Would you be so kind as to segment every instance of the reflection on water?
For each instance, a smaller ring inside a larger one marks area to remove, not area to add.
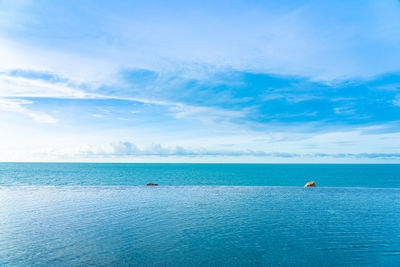
[[[0,265],[13,266],[40,265],[58,266],[85,265],[200,266],[260,265],[288,266],[295,265],[316,266],[331,265],[362,265],[395,266],[400,264],[400,189],[333,188],[249,187],[199,186],[163,186],[155,187],[133,186],[98,187],[76,186],[55,187],[39,186],[0,187]]]

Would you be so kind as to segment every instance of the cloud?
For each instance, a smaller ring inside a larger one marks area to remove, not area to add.
[[[172,111],[175,117],[179,119],[183,118],[192,119],[196,119],[205,122],[214,122],[229,121],[233,119],[245,118],[248,112],[245,110],[228,110],[220,108],[199,106],[193,106],[181,104],[176,104],[169,109]]]
[[[262,97],[266,101],[275,100],[279,100],[283,99],[288,102],[291,103],[297,103],[316,99],[320,99],[321,97],[310,95],[302,95],[294,93],[280,93],[282,94],[276,93],[278,94],[273,93],[269,93]]]
[[[400,76],[393,75],[386,79],[379,77],[371,81],[360,81],[348,83],[338,83],[332,86],[292,76],[279,76],[256,73],[229,71],[214,74],[199,80],[180,76],[176,73],[159,73],[142,70],[131,71],[124,74],[127,79],[113,85],[97,86],[73,80],[59,74],[43,71],[14,69],[0,74],[0,97],[24,99],[40,103],[42,98],[61,99],[104,100],[104,104],[120,101],[145,104],[146,113],[140,112],[139,118],[157,111],[176,120],[197,121],[211,125],[231,124],[245,128],[264,128],[268,125],[280,123],[294,124],[302,123],[303,127],[319,128],[330,127],[326,121],[337,122],[344,126],[397,120],[400,111],[397,107],[396,91],[380,90],[381,85],[397,84]],[[90,114],[102,115],[96,110],[91,110]],[[114,114],[108,114],[109,119]]]
[[[396,106],[400,106],[400,95],[397,95],[396,98],[391,102]]]
[[[245,111],[237,111],[216,107],[210,107],[198,105],[191,105],[180,102],[147,97],[142,95],[137,96],[125,95],[121,92],[111,94],[106,91],[104,93],[91,89],[89,84],[78,84],[74,81],[62,76],[44,71],[24,70],[17,69],[6,72],[0,73],[0,97],[7,98],[22,98],[37,99],[39,102],[41,98],[60,99],[76,99],[99,100],[118,100],[167,107],[171,115],[178,119],[192,119],[210,123],[217,121],[228,121],[232,119],[245,117]],[[11,106],[14,107],[19,106],[12,111],[28,114],[30,118],[40,119],[38,113],[21,108],[21,104],[32,104],[31,100],[19,101],[21,102],[3,100],[3,109],[6,109],[7,103],[7,110],[11,111]],[[43,117],[40,121],[52,121]],[[93,117],[100,117],[98,113]]]
[[[46,123],[54,123],[58,122],[58,120],[46,113],[29,109],[24,107],[25,105],[29,105],[33,103],[32,101],[23,100],[19,99],[1,99],[0,97],[0,110],[11,112],[19,113],[39,122]]]
[[[340,107],[334,108],[334,110],[335,114],[342,115],[351,115],[355,114],[356,111],[350,107],[348,106],[343,106],[345,107]]]
[[[238,150],[195,148],[186,148],[181,146],[169,147],[158,144],[153,144],[145,148],[139,148],[136,144],[129,142],[120,142],[116,143],[110,143],[97,146],[86,145],[81,147],[61,149],[46,149],[35,153],[41,155],[61,157],[106,158],[114,157],[121,158],[133,156],[145,156],[168,157],[219,157],[223,156],[232,157],[241,157],[245,156],[271,158],[311,158],[354,159],[400,159],[400,153],[301,153],[279,152],[268,152],[260,150],[252,150],[250,149]]]
[[[126,3],[122,4],[102,2],[93,7],[93,3],[43,1],[39,3],[28,1],[24,4],[13,4],[8,1],[0,1],[0,36],[8,42],[7,49],[0,48],[1,61],[9,62],[6,67],[41,67],[51,71],[65,73],[80,79],[102,80],[111,78],[119,69],[140,68],[158,71],[172,70],[184,72],[189,69],[194,74],[206,69],[229,68],[244,71],[301,76],[315,80],[332,81],[358,77],[369,78],[383,73],[397,71],[399,67],[400,6],[398,1],[377,1],[367,1],[362,6],[356,1],[295,1],[283,2],[277,5],[272,1],[251,2],[245,1],[234,1],[228,5],[224,2],[203,1],[202,5],[194,5],[190,2],[173,1],[166,4],[161,1]],[[80,12],[75,11],[78,3],[81,7]],[[5,60],[1,51],[7,51]]]
[[[129,142],[119,142],[117,143],[112,143],[95,146],[88,145],[76,148],[58,149],[47,149],[37,153],[40,154],[62,156],[76,156],[99,157],[113,157],[136,156],[158,156],[162,157],[175,156],[241,156],[245,155],[252,156],[263,156],[267,155],[266,152],[249,150],[209,150],[204,148],[194,149],[185,148],[181,146],[169,147],[163,146],[160,144],[153,144],[145,148],[139,148],[136,144]]]
[[[42,97],[65,98],[82,98],[89,97],[89,94],[83,90],[72,86],[67,83],[65,79],[58,81],[59,80],[54,81],[55,78],[51,79],[45,79],[36,77],[28,76],[24,76],[2,73],[0,73],[0,97]],[[45,75],[47,72],[37,72],[35,73]]]

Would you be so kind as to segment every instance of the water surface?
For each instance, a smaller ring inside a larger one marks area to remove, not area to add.
[[[310,180],[315,180],[318,186],[329,187],[363,187],[400,188],[400,164],[291,164],[134,164],[64,163],[0,163],[0,185],[143,185],[149,182],[158,183],[162,185],[229,185],[252,186],[302,186]]]
[[[100,164],[68,163],[0,163],[0,266],[226,266],[400,266],[400,165],[324,164]],[[312,180],[317,181],[317,188],[303,188],[304,183]],[[159,187],[147,187],[143,185],[149,182],[160,183]]]
[[[146,187],[142,186],[98,187],[77,186],[51,187],[42,186],[22,187],[0,187],[0,266],[80,266],[84,265],[157,266],[336,266],[398,266],[400,262],[400,189],[299,188],[277,187],[178,186]]]

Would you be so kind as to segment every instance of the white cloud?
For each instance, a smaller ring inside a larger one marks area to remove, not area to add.
[[[15,76],[4,73],[0,74],[0,97],[7,98],[61,98],[84,99],[97,99],[122,100],[162,106],[168,107],[171,113],[175,118],[180,119],[184,118],[197,120],[210,123],[216,121],[228,121],[235,118],[243,118],[247,111],[243,110],[239,111],[228,110],[221,108],[215,108],[200,106],[195,106],[177,102],[166,101],[141,97],[129,97],[113,95],[106,95],[78,88],[73,86],[73,81],[69,80],[61,82],[45,81],[47,80]],[[19,104],[32,104],[27,101]],[[8,104],[16,105],[16,102],[9,102]],[[93,117],[99,117],[99,114],[94,114]]]
[[[136,144],[129,142],[119,142],[94,146],[92,145],[86,145],[81,147],[58,149],[45,149],[35,153],[39,155],[54,156],[61,158],[75,157],[100,158],[105,158],[114,157],[121,158],[133,156],[139,156],[176,157],[184,156],[191,157],[241,157],[245,156],[271,158],[332,158],[330,159],[339,158],[354,158],[352,159],[365,158],[400,159],[400,153],[321,153],[317,152],[311,153],[272,152],[258,150],[253,150],[249,149],[239,150],[196,148],[186,148],[181,146],[167,147],[160,144],[153,144],[144,148],[139,148]]]
[[[400,95],[398,95],[392,102],[394,105],[399,106],[400,106]]]
[[[220,122],[224,121],[226,122],[232,119],[237,119],[246,117],[247,110],[228,110],[220,108],[207,107],[201,106],[193,106],[180,103],[177,103],[171,107],[170,106],[170,111],[172,111],[175,117],[179,119],[183,118],[192,119],[196,119],[207,123],[214,122]]]
[[[33,110],[23,107],[26,105],[32,104],[34,102],[30,101],[17,99],[1,99],[0,97],[0,110],[6,111],[9,112],[13,112],[22,114],[34,120],[44,123],[54,123],[58,122],[58,120],[51,116],[43,112]]]
[[[340,107],[334,108],[334,110],[335,114],[342,115],[348,115],[355,114],[356,110],[351,108],[352,107],[346,106],[342,106],[344,107]]]
[[[0,74],[0,97],[41,97],[64,98],[82,98],[89,97],[89,94],[81,90],[71,87],[67,84],[63,83],[59,83],[47,82],[43,80],[37,79],[32,79],[20,77],[15,77],[5,74]]]

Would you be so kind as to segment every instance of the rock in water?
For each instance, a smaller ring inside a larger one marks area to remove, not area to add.
[[[307,183],[303,186],[306,187],[316,187],[316,185],[314,181],[312,181]]]
[[[145,185],[149,186],[158,186],[158,184],[148,183],[148,184]]]

